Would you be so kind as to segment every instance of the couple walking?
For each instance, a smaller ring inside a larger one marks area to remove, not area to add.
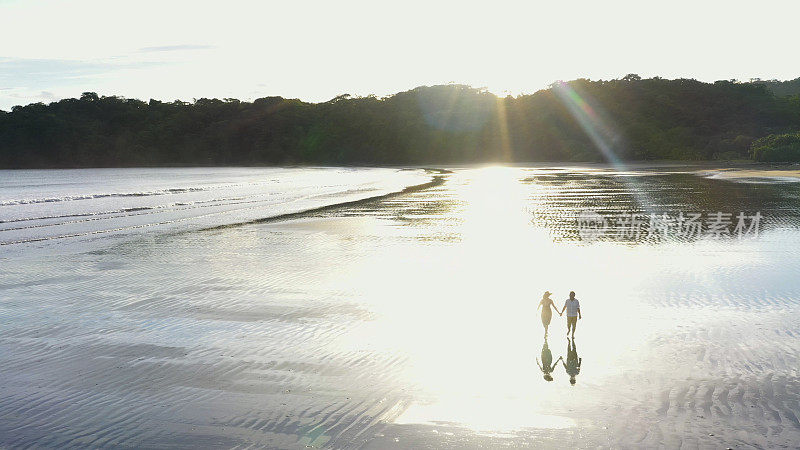
[[[552,316],[552,310],[554,310],[561,316],[566,309],[567,313],[567,336],[572,329],[572,336],[574,339],[575,329],[577,324],[577,320],[581,318],[580,303],[575,297],[575,292],[571,291],[561,311],[560,312],[550,297],[551,292],[545,291],[544,295],[537,308],[542,307],[541,318],[545,331],[545,336],[547,336],[549,326]]]

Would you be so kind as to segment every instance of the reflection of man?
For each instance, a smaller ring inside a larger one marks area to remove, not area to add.
[[[575,329],[577,324],[577,320],[581,318],[580,303],[575,297],[575,292],[571,291],[569,295],[569,299],[566,301],[564,306],[559,314],[563,314],[565,308],[567,312],[567,335],[569,336],[571,328],[572,332],[572,336],[574,339]]]
[[[567,357],[566,364],[562,359],[562,364],[566,371],[570,377],[570,384],[573,385],[577,382],[575,378],[580,372],[580,368],[582,359],[578,357],[578,356],[574,338],[572,340],[568,340]]]

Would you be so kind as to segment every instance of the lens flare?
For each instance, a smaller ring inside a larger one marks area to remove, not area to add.
[[[618,172],[625,172],[629,169],[618,155],[619,150],[625,145],[622,133],[615,129],[600,108],[599,104],[593,101],[586,93],[579,92],[568,83],[559,80],[551,86],[552,90],[587,135],[606,161]],[[622,177],[624,182],[630,187],[638,204],[650,215],[652,202],[651,202],[640,188],[638,190],[633,177]]]

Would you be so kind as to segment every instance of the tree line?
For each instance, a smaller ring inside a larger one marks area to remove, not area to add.
[[[561,83],[529,95],[499,97],[485,90],[457,84],[420,87],[383,98],[342,95],[321,104],[269,96],[248,102],[231,99],[199,99],[192,102],[144,101],[92,93],[47,104],[35,103],[0,112],[0,168],[101,167],[184,165],[272,165],[295,164],[343,165],[408,165],[485,162],[602,161],[610,157],[626,160],[696,160],[731,159],[800,160],[800,140],[788,138],[800,131],[800,96],[775,94],[768,83],[724,81],[705,83],[690,79],[643,79],[633,74],[617,80],[597,81],[582,79]],[[772,145],[781,145],[781,151],[769,151]]]

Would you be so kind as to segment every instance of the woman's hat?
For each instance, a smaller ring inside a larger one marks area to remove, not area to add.
[[[544,294],[544,296],[550,296],[552,293],[549,291],[545,291]]]

